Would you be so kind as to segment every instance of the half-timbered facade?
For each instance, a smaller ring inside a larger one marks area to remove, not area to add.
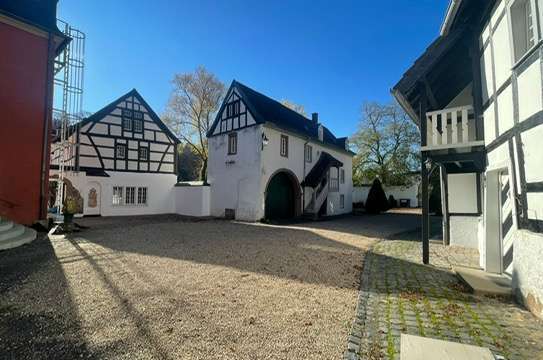
[[[211,215],[231,217],[252,222],[264,219],[289,218],[309,214],[313,216],[342,214],[352,212],[352,153],[348,149],[347,138],[336,138],[328,129],[318,122],[317,114],[308,119],[274,100],[234,80],[229,90],[215,120],[208,133],[209,160],[208,177],[211,187]]]
[[[68,177],[80,191],[84,199],[84,215],[125,215],[167,213],[173,212],[174,205],[171,194],[172,188],[177,183],[176,166],[177,149],[178,140],[135,89],[116,100],[72,128],[69,141],[78,145],[62,150],[58,143],[54,143],[52,147],[51,161],[52,175],[57,172],[62,151],[70,151],[65,155],[68,161]]]
[[[445,240],[453,244],[479,248],[481,267],[487,271],[511,277],[516,294],[537,314],[543,315],[543,292],[541,256],[543,252],[543,151],[539,142],[543,137],[543,0],[534,0],[451,1],[439,37],[416,62],[392,91],[400,103],[421,128],[423,194],[423,237],[424,261],[428,262],[428,173],[436,169],[442,173]]]

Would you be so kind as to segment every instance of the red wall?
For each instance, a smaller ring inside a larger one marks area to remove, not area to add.
[[[44,217],[45,204],[40,197],[45,117],[50,105],[46,103],[47,83],[48,39],[0,22],[0,215],[24,224],[30,224]]]

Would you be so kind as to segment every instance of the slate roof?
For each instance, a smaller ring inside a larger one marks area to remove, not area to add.
[[[306,137],[318,142],[318,124],[295,111],[290,109],[279,102],[235,80],[234,80],[230,88],[236,88],[252,114],[257,124],[271,123],[277,127],[300,135],[302,137]],[[329,129],[323,126],[323,143],[335,148],[340,151],[351,153],[345,149],[346,137],[340,138],[336,138]],[[225,105],[223,104],[212,127],[206,136],[211,137],[215,128],[219,122],[219,117]]]

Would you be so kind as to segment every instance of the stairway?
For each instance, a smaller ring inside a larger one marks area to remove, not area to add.
[[[317,219],[319,215],[319,211],[326,200],[329,190],[328,183],[325,179],[324,181],[320,183],[318,187],[313,190],[312,198],[311,201],[304,210],[304,214],[310,216],[315,219]]]
[[[19,224],[17,224],[7,219],[0,217],[0,250],[4,250],[13,248],[32,242],[36,237],[36,231],[32,229]]]

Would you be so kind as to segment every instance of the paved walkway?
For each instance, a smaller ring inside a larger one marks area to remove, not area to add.
[[[400,343],[400,334],[404,333],[487,347],[496,355],[501,355],[508,359],[543,359],[543,324],[530,313],[512,302],[486,297],[480,297],[467,293],[450,269],[455,265],[477,266],[477,252],[467,249],[443,246],[435,243],[431,244],[430,261],[432,266],[421,265],[421,243],[412,241],[390,240],[378,243],[366,257],[361,280],[361,287],[356,317],[348,341],[348,349],[345,353],[345,359],[399,359]]]

